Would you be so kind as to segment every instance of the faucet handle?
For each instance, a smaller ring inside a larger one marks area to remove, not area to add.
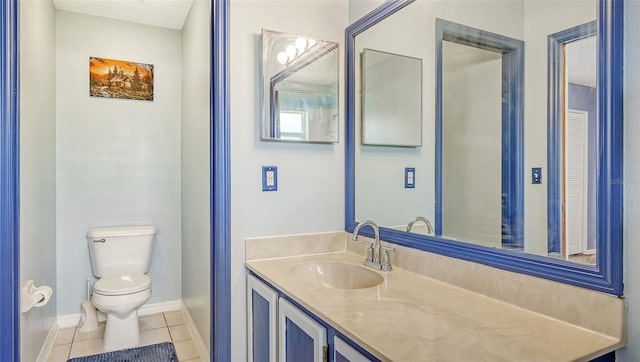
[[[381,270],[386,271],[391,271],[392,267],[390,263],[390,257],[389,252],[391,251],[395,251],[395,247],[383,246],[385,245],[381,246],[383,249],[381,265]]]
[[[369,241],[363,240],[362,239],[362,244],[368,245],[367,250],[367,255],[365,261],[365,263],[370,262],[368,263],[372,263],[374,259],[374,252],[373,245],[374,243]]]

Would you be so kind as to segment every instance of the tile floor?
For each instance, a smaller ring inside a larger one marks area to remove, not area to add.
[[[172,311],[159,314],[145,316],[139,318],[140,336],[140,345],[146,345],[167,342],[173,342],[179,361],[200,362],[199,356],[180,311]],[[102,353],[102,340],[105,324],[100,322],[99,328],[92,332],[78,332],[75,327],[59,330],[53,347],[47,360],[49,362],[64,362],[71,358],[94,354]]]

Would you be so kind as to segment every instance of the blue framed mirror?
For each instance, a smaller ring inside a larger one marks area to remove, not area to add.
[[[346,106],[346,230],[351,232],[359,220],[370,219],[380,224],[382,240],[413,248],[622,296],[622,40],[623,2],[618,0],[546,2],[520,1],[498,2],[438,2],[426,0],[388,0],[346,29]],[[363,146],[360,139],[361,96],[360,57],[365,47],[423,59],[423,142],[420,148]],[[595,48],[595,85],[589,89],[597,106],[587,111],[568,107],[568,94],[574,67],[557,55],[575,52],[566,45],[588,37]],[[582,212],[571,220],[567,210],[581,209],[570,204],[569,195],[573,191],[567,169],[572,165],[570,147],[558,148],[558,144],[574,144],[568,141],[570,117],[588,113],[582,144],[583,156],[583,193]],[[488,147],[467,152],[483,156],[456,166],[444,152],[458,156],[466,145],[484,143],[498,150],[497,156],[492,158]],[[452,204],[460,208],[480,205],[479,210],[495,214],[492,222],[479,221],[475,216],[451,216]],[[497,102],[475,101],[476,107],[468,107],[472,87],[487,93],[494,88]],[[436,227],[436,231],[418,227],[406,233],[407,224],[417,217],[427,217]],[[497,207],[491,212],[480,197],[490,188],[497,189],[491,201]],[[466,184],[446,195],[442,184],[452,187],[448,180],[466,180]],[[466,113],[467,121],[456,128],[451,113]],[[494,35],[509,40],[501,46],[487,45]],[[412,169],[413,187],[405,187],[404,172]],[[485,113],[484,105],[496,103],[495,117]],[[496,129],[493,142],[481,133],[492,127]],[[468,129],[470,124],[476,127],[471,133],[454,133],[448,129]],[[492,74],[484,67],[492,67],[497,75],[491,79],[473,78]],[[477,175],[493,174],[494,182],[482,181]],[[522,57],[519,41],[524,49],[524,69],[516,69]],[[491,172],[486,159],[494,159],[497,166]],[[570,242],[582,234],[580,249]],[[459,79],[477,79],[460,87]],[[443,145],[457,139],[448,152]],[[490,118],[494,124],[477,123]],[[445,174],[443,167],[451,170],[453,176]],[[509,123],[520,129],[509,129]]]

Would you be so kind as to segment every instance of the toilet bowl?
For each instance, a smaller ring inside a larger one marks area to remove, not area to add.
[[[103,348],[107,351],[115,350],[138,346],[139,342],[138,310],[151,296],[151,279],[145,274],[123,274],[121,275],[112,275],[101,278],[95,283],[92,301],[96,307],[107,315],[107,319],[103,341]]]
[[[137,309],[151,298],[151,278],[146,275],[150,267],[153,243],[157,228],[153,226],[124,226],[122,227],[92,228],[87,232],[87,238],[93,273],[98,279],[94,285],[94,290],[92,300],[96,308],[107,314],[107,319],[103,341],[103,350],[110,351],[138,346],[140,341]]]

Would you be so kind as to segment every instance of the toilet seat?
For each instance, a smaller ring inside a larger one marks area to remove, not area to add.
[[[112,296],[132,294],[143,291],[151,287],[151,280],[147,275],[139,273],[135,273],[131,274],[125,274],[105,276],[99,279],[94,285],[94,293],[106,296]]]

